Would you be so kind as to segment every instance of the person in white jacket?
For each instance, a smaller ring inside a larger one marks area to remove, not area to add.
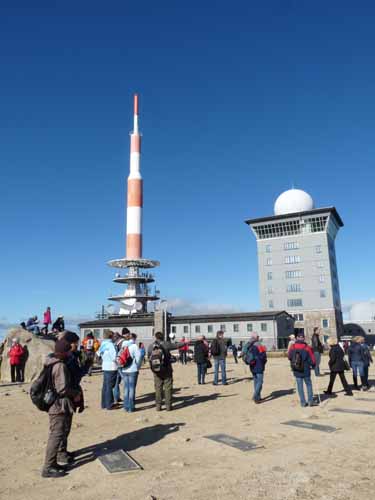
[[[109,331],[105,331],[103,335],[104,339],[97,353],[98,356],[102,358],[102,362],[103,382],[101,404],[102,409],[111,410],[113,406],[114,399],[113,398],[113,389],[115,385],[117,373],[116,354],[116,350],[112,340],[113,333]]]
[[[141,362],[141,354],[140,350],[137,345],[131,338],[126,338],[122,344],[122,349],[128,348],[132,361],[130,365],[126,368],[123,368],[120,370],[121,376],[124,382],[124,395],[123,406],[124,410],[130,413],[135,410],[135,390],[138,374],[139,367]]]

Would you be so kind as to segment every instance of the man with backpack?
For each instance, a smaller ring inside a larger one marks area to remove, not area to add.
[[[258,334],[254,332],[251,336],[251,340],[244,347],[242,357],[244,362],[248,365],[253,376],[254,388],[253,401],[257,404],[261,403],[261,392],[263,384],[265,367],[267,360],[266,347],[260,343]]]
[[[216,335],[216,339],[213,340],[211,344],[211,354],[214,359],[214,380],[213,385],[218,385],[219,369],[220,367],[222,380],[222,385],[227,385],[226,374],[226,365],[227,347],[227,343],[224,337],[224,331],[218,330]]]
[[[291,363],[291,368],[295,378],[300,401],[302,407],[311,406],[316,406],[313,400],[313,391],[311,377],[311,369],[315,367],[316,360],[312,349],[305,341],[304,333],[301,332],[297,334],[295,342],[290,348],[288,353],[288,357]],[[308,403],[306,400],[304,390],[304,383],[306,386]]]
[[[84,410],[82,392],[80,387],[76,385],[73,377],[69,370],[67,364],[72,354],[72,345],[79,343],[79,336],[72,332],[64,332],[63,337],[55,342],[55,346],[54,353],[46,358],[45,366],[46,372],[49,371],[51,383],[50,388],[53,393],[50,402],[53,402],[49,407],[48,411],[50,426],[44,466],[42,472],[42,477],[49,478],[63,477],[66,473],[66,469],[64,465],[59,465],[58,461],[67,464],[73,460],[73,455],[67,451],[67,445],[68,437],[71,429],[73,413],[78,409],[80,413]]]
[[[135,392],[138,375],[138,372],[141,361],[141,357],[139,349],[137,345],[129,332],[125,332],[125,338],[121,344],[121,349],[117,356],[116,361],[119,368],[119,372],[124,382],[124,395],[123,406],[124,410],[130,413],[135,410]]]
[[[153,373],[154,377],[156,408],[157,411],[161,411],[163,396],[164,391],[165,403],[165,407],[166,411],[172,411],[173,375],[172,360],[171,351],[179,349],[183,344],[163,340],[163,334],[160,332],[155,332],[155,340],[148,348],[148,357],[151,369]]]

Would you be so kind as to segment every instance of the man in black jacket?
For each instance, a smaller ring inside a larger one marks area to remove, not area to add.
[[[322,342],[321,344],[320,335],[320,329],[319,327],[315,327],[313,331],[313,334],[311,340],[311,345],[315,358],[316,362],[314,370],[316,376],[320,376],[320,366],[321,356],[324,351],[324,348]]]
[[[224,332],[220,330],[217,332],[216,339],[212,340],[211,347],[211,353],[214,358],[214,380],[213,385],[218,385],[218,381],[219,367],[221,371],[222,383],[223,385],[227,385],[226,374],[226,366],[227,346],[227,342],[224,338]]]

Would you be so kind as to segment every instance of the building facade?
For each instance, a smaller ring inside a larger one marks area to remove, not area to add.
[[[79,324],[81,339],[91,330],[98,339],[103,338],[103,332],[107,330],[121,332],[122,328],[126,327],[138,336],[138,340],[148,345],[152,342],[154,331],[163,330],[169,333],[174,333],[177,339],[184,337],[189,340],[194,341],[198,336],[203,335],[209,340],[215,338],[217,330],[223,330],[226,337],[236,344],[248,341],[252,333],[258,333],[267,349],[271,350],[286,347],[289,335],[294,331],[294,318],[284,311],[247,312],[241,313],[173,316],[163,311],[159,311],[162,315],[160,320],[152,313],[142,315],[138,314],[131,317],[118,315],[99,320],[95,320]]]
[[[251,227],[257,242],[260,303],[263,311],[285,310],[294,317],[296,328],[304,331],[309,339],[315,326],[320,326],[325,336],[342,334],[343,326],[335,247],[335,239],[339,229],[343,226],[342,220],[334,207],[314,209],[311,198],[305,192],[301,200],[298,198],[300,190],[289,190],[288,195],[285,206],[275,205],[275,216],[248,220],[245,222]],[[296,196],[293,191],[297,191],[297,200],[292,198]]]

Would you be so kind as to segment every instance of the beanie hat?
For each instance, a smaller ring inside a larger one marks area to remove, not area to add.
[[[76,333],[69,331],[65,330],[67,331],[62,332],[62,334],[60,338],[70,344],[79,342],[79,337]]]
[[[305,334],[302,332],[300,332],[296,334],[296,337],[299,338],[303,338],[303,339],[305,338]]]

